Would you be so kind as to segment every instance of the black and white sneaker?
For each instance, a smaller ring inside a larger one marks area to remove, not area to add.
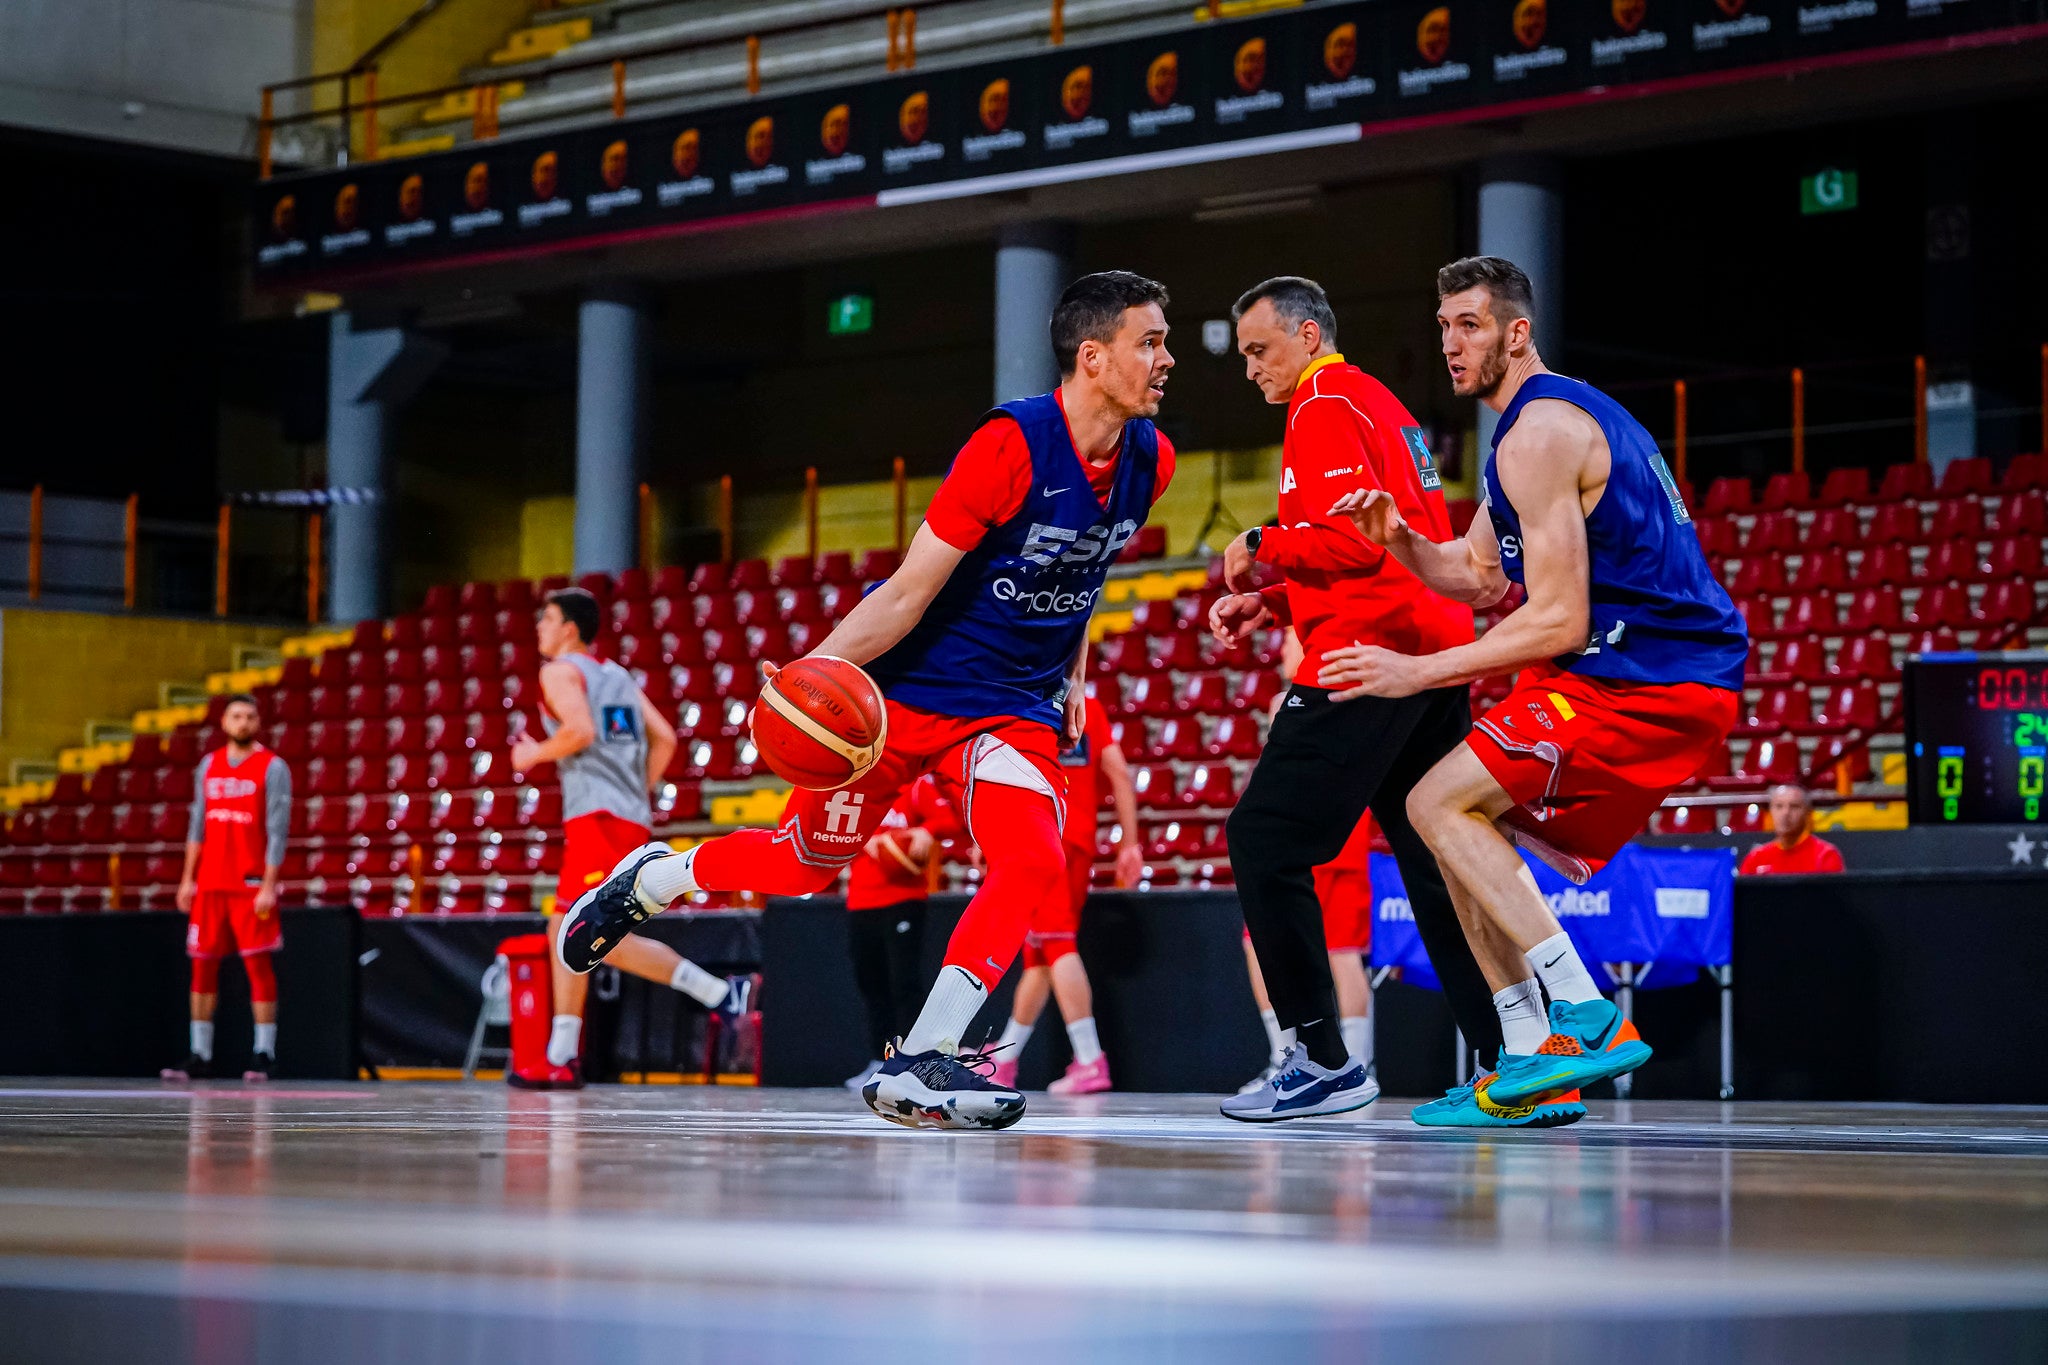
[[[254,1054],[248,1067],[244,1072],[242,1078],[245,1082],[267,1082],[274,1072],[276,1064],[274,1057],[266,1053],[259,1052]]]
[[[1224,1100],[1219,1107],[1225,1117],[1248,1122],[1266,1122],[1343,1113],[1366,1107],[1379,1097],[1379,1087],[1364,1065],[1352,1058],[1342,1070],[1328,1070],[1311,1060],[1299,1042],[1288,1050],[1272,1079],[1262,1088]]]
[[[992,1083],[987,1074],[995,1066],[990,1050],[955,1056],[934,1050],[906,1056],[892,1043],[876,1073],[860,1089],[864,1100],[879,1117],[906,1127],[1000,1130],[1015,1124],[1025,1113],[1025,1098],[1021,1090]]]
[[[661,913],[667,906],[644,899],[636,890],[639,870],[658,858],[680,856],[669,844],[657,842],[641,846],[621,859],[604,882],[579,896],[566,915],[556,941],[556,953],[564,968],[578,975],[592,972],[634,927]]]
[[[183,1063],[177,1066],[163,1068],[160,1072],[160,1079],[167,1081],[184,1081],[209,1079],[213,1077],[213,1065],[211,1059],[202,1057],[196,1053],[191,1053]]]

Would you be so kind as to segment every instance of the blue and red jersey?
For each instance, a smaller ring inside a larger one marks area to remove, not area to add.
[[[1589,557],[1590,640],[1584,650],[1554,661],[1563,669],[1592,678],[1656,684],[1695,683],[1741,691],[1748,648],[1746,624],[1709,565],[1676,484],[1652,436],[1618,402],[1583,382],[1550,373],[1526,379],[1503,413],[1492,440],[1495,454],[1528,402],[1554,398],[1581,408],[1598,423],[1610,447],[1610,472],[1605,492],[1585,520]],[[1485,502],[1501,547],[1501,567],[1511,582],[1524,583],[1521,523],[1500,482],[1492,455],[1483,470]]]
[[[1098,466],[1083,461],[1075,449],[1059,394],[1055,392],[1002,404],[961,451],[927,514],[927,523],[942,540],[966,552],[917,625],[896,645],[866,667],[890,700],[939,715],[973,718],[1010,716],[1060,727],[1068,677],[1111,564],[1140,527],[1171,476],[1172,449],[1148,419],[1127,422],[1114,458]]]

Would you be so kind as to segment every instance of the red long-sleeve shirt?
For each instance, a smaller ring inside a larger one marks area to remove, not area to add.
[[[929,897],[929,884],[925,870],[912,870],[884,849],[878,857],[864,852],[850,865],[847,898],[848,910],[874,909]],[[953,802],[942,792],[935,776],[927,773],[911,784],[883,819],[879,832],[897,837],[916,827],[927,829],[938,843],[960,837],[965,832]]]
[[[1381,548],[1366,540],[1348,519],[1328,514],[1339,497],[1361,487],[1390,491],[1402,516],[1416,532],[1438,542],[1452,539],[1438,474],[1418,422],[1384,386],[1336,354],[1317,360],[1304,371],[1289,406],[1276,525],[1263,530],[1257,560],[1282,570],[1286,581],[1262,594],[1268,606],[1299,634],[1305,655],[1294,681],[1315,687],[1326,651],[1356,643],[1377,645],[1407,655],[1425,655],[1474,640],[1472,609],[1433,592]]]

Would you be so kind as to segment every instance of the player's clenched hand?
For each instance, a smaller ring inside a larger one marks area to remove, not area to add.
[[[1386,546],[1405,529],[1406,525],[1391,494],[1382,489],[1359,489],[1343,496],[1332,508],[1330,515],[1348,517],[1366,539],[1381,546]]]
[[[1128,888],[1137,886],[1143,875],[1143,851],[1136,843],[1126,842],[1119,845],[1115,860],[1115,876],[1117,887]]]
[[[1341,702],[1368,695],[1394,698],[1414,695],[1428,685],[1415,657],[1401,654],[1376,646],[1356,644],[1325,652],[1317,684],[1335,692],[1330,700]]]
[[[279,898],[278,889],[273,886],[262,886],[255,894],[253,906],[255,914],[259,919],[267,919],[276,909]]]
[[[176,899],[176,905],[180,912],[190,914],[196,902],[196,884],[191,881],[182,881],[178,888]]]
[[[1253,631],[1271,623],[1271,613],[1257,593],[1232,593],[1216,600],[1209,612],[1209,627],[1217,641],[1226,646],[1235,645]]]
[[[541,743],[529,737],[522,737],[513,744],[511,751],[511,762],[513,770],[521,773],[530,772],[539,765]]]

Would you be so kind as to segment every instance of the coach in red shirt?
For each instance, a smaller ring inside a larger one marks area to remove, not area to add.
[[[1473,641],[1472,610],[1428,590],[1408,570],[1330,509],[1348,488],[1377,487],[1391,492],[1404,517],[1434,540],[1452,538],[1439,474],[1419,423],[1388,390],[1338,352],[1334,314],[1323,290],[1311,280],[1279,276],[1247,291],[1233,309],[1248,376],[1272,404],[1287,406],[1277,525],[1245,532],[1225,553],[1228,594],[1211,611],[1211,627],[1227,643],[1270,623],[1295,627],[1305,655],[1273,723],[1263,756],[1228,824],[1229,847],[1245,918],[1280,1026],[1291,1029],[1316,1066],[1339,1071],[1346,1059],[1312,869],[1336,858],[1369,808],[1399,860],[1416,923],[1464,1035],[1489,1067],[1502,1037],[1493,1001],[1459,923],[1438,866],[1409,821],[1405,803],[1415,780],[1464,739],[1470,727],[1469,690],[1458,685],[1403,698],[1363,698],[1338,704],[1316,682],[1325,652],[1359,642],[1420,656]],[[1279,571],[1283,583],[1258,591],[1255,565]]]
[[[1775,839],[1751,848],[1739,867],[1741,875],[1839,873],[1846,870],[1839,848],[1811,833],[1811,800],[1804,787],[1781,784],[1770,792],[1770,808]]]

